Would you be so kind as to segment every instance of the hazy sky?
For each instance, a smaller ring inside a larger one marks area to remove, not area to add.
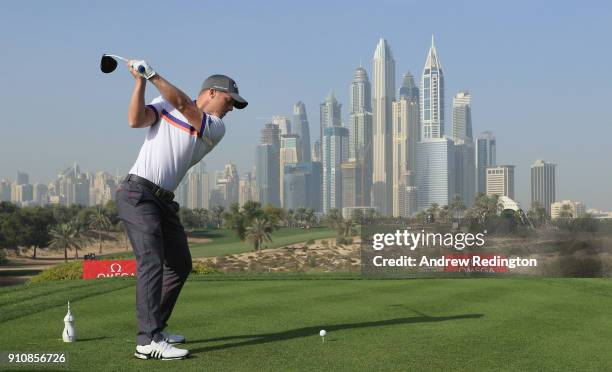
[[[452,1],[415,1],[299,1],[250,1],[154,2],[37,2],[23,1],[3,2],[0,14],[1,84],[0,178],[15,179],[17,170],[28,172],[32,182],[50,182],[62,168],[76,160],[84,171],[107,171],[124,175],[134,162],[146,131],[127,127],[127,106],[134,80],[123,66],[109,76],[99,72],[99,58],[104,52],[146,59],[158,72],[190,95],[196,95],[204,78],[213,73],[224,73],[236,78],[242,95],[251,102],[246,110],[231,112],[226,118],[227,136],[205,160],[211,172],[232,161],[241,174],[251,169],[260,129],[273,114],[291,115],[293,103],[301,99],[306,105],[313,140],[318,137],[319,104],[332,89],[343,105],[342,120],[346,123],[349,86],[355,69],[361,62],[370,76],[373,53],[379,38],[387,38],[396,61],[396,85],[407,70],[419,80],[433,32],[446,80],[447,131],[453,94],[464,89],[471,91],[474,133],[490,130],[497,136],[498,164],[516,164],[516,186],[518,199],[526,208],[529,204],[530,165],[538,158],[557,163],[557,198],[584,201],[589,208],[612,210],[612,73],[611,66],[612,6],[606,2],[572,1]],[[154,86],[147,89],[147,100],[157,96]]]

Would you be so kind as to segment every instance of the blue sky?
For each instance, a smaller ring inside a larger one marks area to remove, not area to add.
[[[529,205],[529,166],[538,158],[558,163],[557,198],[584,201],[588,207],[612,210],[612,149],[612,82],[610,37],[612,33],[612,6],[604,2],[517,1],[509,2],[474,1],[282,2],[177,2],[75,2],[36,2],[3,2],[0,20],[2,59],[0,71],[0,106],[4,114],[0,124],[0,178],[15,179],[17,170],[28,172],[32,181],[49,182],[61,169],[76,160],[83,170],[126,173],[134,161],[146,132],[127,127],[127,105],[134,79],[121,67],[111,75],[102,75],[97,64],[103,52],[146,59],[159,73],[191,95],[195,95],[203,79],[211,73],[225,73],[235,78],[250,104],[247,110],[231,112],[226,118],[227,133],[220,145],[205,159],[209,170],[221,169],[229,160],[237,165],[240,174],[251,169],[260,129],[271,115],[279,114],[291,115],[292,105],[299,100],[305,101],[313,140],[318,136],[319,115],[318,106],[331,89],[343,105],[343,122],[347,119],[349,86],[354,70],[361,62],[371,76],[372,55],[380,36],[389,41],[396,61],[397,85],[403,73],[410,70],[419,80],[433,33],[446,78],[447,114],[454,94],[464,88],[472,93],[474,133],[493,130],[498,142],[498,163],[516,165],[516,187],[519,202]],[[147,99],[157,96],[154,87],[148,87]]]

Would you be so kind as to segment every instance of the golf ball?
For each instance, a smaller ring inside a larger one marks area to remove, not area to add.
[[[320,330],[319,334],[321,337],[325,337],[327,332],[324,330]]]

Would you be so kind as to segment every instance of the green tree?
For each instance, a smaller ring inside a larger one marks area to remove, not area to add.
[[[51,248],[64,251],[64,258],[67,262],[67,252],[74,248],[75,252],[75,259],[78,259],[78,251],[82,247],[83,239],[78,229],[75,224],[67,223],[63,223],[53,227],[50,231],[51,239],[49,246]]]
[[[364,223],[364,219],[365,217],[362,209],[354,209],[352,213],[351,218],[354,222],[354,223],[358,225],[362,225]]]
[[[255,201],[246,201],[242,207],[243,212],[249,225],[257,218],[263,218],[264,212],[262,208],[260,203]]]
[[[304,220],[308,229],[312,226],[318,226],[319,221],[313,208],[309,208],[305,210]]]
[[[341,223],[342,229],[342,235],[344,238],[348,238],[355,235],[357,232],[355,228],[355,224],[352,219],[348,218],[350,219],[346,219]]]
[[[457,194],[456,193],[450,205],[450,208],[452,212],[453,218],[460,222],[464,212],[466,209],[466,207],[461,197],[461,195]]]
[[[434,202],[431,205],[427,210],[427,215],[431,215],[436,220],[438,220],[439,216],[440,208],[439,204]]]
[[[25,227],[21,220],[19,211],[11,213],[7,213],[0,215],[0,229],[2,236],[1,242],[3,247],[9,249],[14,249],[17,255],[20,253],[18,247],[20,238],[23,234]]]
[[[205,229],[208,225],[210,220],[209,210],[203,208],[199,208],[194,210],[194,213],[196,217],[197,221],[198,228],[201,230]]]
[[[559,213],[559,218],[567,218],[565,219],[574,218],[573,213],[571,205],[567,204],[563,204]]]
[[[325,217],[326,224],[330,227],[337,230],[341,227],[341,223],[342,225],[344,219],[343,219],[342,215],[338,209],[334,208],[330,209]]]
[[[198,218],[194,211],[188,208],[181,208],[179,211],[179,217],[185,229],[190,230],[190,231],[195,229],[199,224]]]
[[[444,205],[439,211],[438,214],[440,222],[447,224],[449,221],[450,213],[450,209],[448,205]]]
[[[225,207],[221,205],[215,205],[212,209],[212,218],[217,227],[217,229],[220,229],[222,221],[223,221],[223,214],[225,210]]]
[[[93,213],[89,215],[88,224],[89,228],[93,230],[97,231],[98,235],[99,245],[99,254],[102,254],[102,233],[108,231],[111,225],[111,221],[102,208],[97,208]]]
[[[272,242],[271,232],[275,229],[265,217],[263,218],[257,218],[253,221],[252,225],[247,228],[246,235],[246,240],[253,242],[255,251],[260,251],[262,242]]]
[[[49,230],[50,226],[54,224],[53,214],[51,209],[44,207],[30,207],[21,209],[21,222],[24,226],[23,233],[18,241],[20,245],[33,248],[32,258],[36,259],[38,248],[46,246],[50,239]]]
[[[289,227],[293,227],[295,224],[295,211],[292,209],[288,209],[284,214],[283,218],[285,225]]]
[[[103,208],[106,215],[109,218],[111,225],[116,225],[119,221],[120,220],[118,214],[116,203],[117,202],[113,200],[109,200],[104,206]]]
[[[527,214],[528,217],[536,227],[540,227],[545,223],[550,220],[550,218],[545,208],[538,202],[533,202],[531,209]]]
[[[224,221],[227,228],[233,230],[241,241],[245,240],[247,225],[248,222],[245,215],[241,212],[238,203],[232,203],[229,208],[228,211],[223,214]]]
[[[263,209],[263,214],[264,216],[275,230],[280,228],[280,223],[284,218],[284,210],[276,207],[269,202]]]

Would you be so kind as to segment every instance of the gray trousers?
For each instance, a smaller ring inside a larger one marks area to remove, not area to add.
[[[178,216],[179,205],[175,202],[166,202],[160,199],[144,186],[133,181],[124,181],[118,188],[116,196],[118,214],[126,227],[137,262],[137,272],[136,307],[138,326],[137,344],[148,345],[153,340],[157,342],[163,338],[160,333],[166,326],[184,283],[192,269],[192,263],[186,235]]]

